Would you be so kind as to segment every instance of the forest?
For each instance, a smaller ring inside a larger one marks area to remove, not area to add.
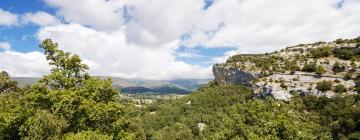
[[[191,139],[230,139],[249,140],[258,139],[262,140],[273,139],[339,139],[360,140],[360,94],[342,96],[340,95],[332,98],[311,96],[313,95],[303,96],[295,93],[294,97],[289,101],[274,100],[270,97],[264,98],[253,95],[250,87],[231,85],[221,86],[211,82],[185,97],[179,99],[162,101],[139,108],[128,102],[123,102],[119,99],[120,91],[113,87],[111,79],[103,80],[93,77],[88,73],[89,67],[83,63],[78,55],[65,52],[59,49],[57,43],[47,39],[40,44],[51,68],[51,73],[44,76],[38,83],[22,88],[18,87],[16,82],[12,81],[9,74],[2,70],[0,76],[0,139],[38,139],[91,140],[114,139],[184,140]],[[270,63],[260,64],[263,59],[253,59],[261,67],[266,67],[274,63],[278,58],[272,58]],[[348,60],[348,56],[343,53],[352,53],[345,49],[336,51],[338,56]],[[327,55],[327,50],[319,54],[314,52],[315,56]],[[316,70],[309,66],[305,70]],[[360,76],[356,76],[356,81],[360,81]],[[244,59],[242,56],[234,59]],[[339,86],[337,90],[343,90]]]

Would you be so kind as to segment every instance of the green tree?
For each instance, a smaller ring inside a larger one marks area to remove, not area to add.
[[[193,139],[193,135],[191,129],[186,126],[186,125],[180,123],[176,123],[173,125],[165,127],[158,132],[155,136],[155,139],[164,140],[189,140]]]
[[[140,131],[139,134],[141,138],[141,131],[132,120],[128,114],[132,109],[131,105],[127,107],[122,104],[117,102],[116,98],[119,94],[119,90],[113,87],[111,79],[103,80],[91,77],[87,72],[88,66],[82,63],[78,55],[73,55],[58,49],[58,44],[47,39],[39,46],[45,50],[44,52],[52,68],[50,74],[44,77],[36,84],[29,89],[26,90],[24,98],[27,107],[31,108],[34,110],[47,110],[56,117],[62,117],[67,120],[68,126],[64,129],[64,133],[84,131],[90,130],[113,135],[115,139],[118,139],[130,136],[134,136],[135,131]],[[38,134],[50,135],[48,131]]]
[[[81,131],[83,132],[79,132],[75,134],[74,133],[70,133],[66,134],[64,140],[113,140],[113,137],[111,136],[107,136],[109,135],[102,134],[98,132],[88,131]]]
[[[10,76],[7,72],[3,71],[0,70],[0,94],[3,94],[8,92],[20,90],[19,89],[17,86],[17,82],[13,81],[12,81]]]
[[[40,110],[36,112],[34,116],[32,116],[26,120],[25,124],[22,125],[20,129],[21,129],[21,134],[23,138],[28,139],[57,139],[61,138],[61,135],[64,130],[68,125],[66,120],[63,118],[55,116],[47,111],[43,110]]]

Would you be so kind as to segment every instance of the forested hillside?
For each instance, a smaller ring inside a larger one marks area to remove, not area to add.
[[[309,95],[304,96],[299,93],[293,93],[291,100],[277,100],[269,96],[260,98],[254,94],[251,87],[230,84],[222,85],[212,82],[202,87],[188,96],[174,100],[161,101],[141,107],[137,107],[133,104],[119,100],[119,91],[113,87],[111,79],[103,80],[90,76],[87,72],[89,68],[81,62],[80,56],[60,51],[57,44],[48,39],[39,46],[44,49],[44,53],[51,66],[51,74],[44,76],[38,83],[20,89],[5,71],[1,72],[0,77],[0,139],[67,139],[71,140],[100,139],[142,139],[169,140],[206,139],[331,139],[346,139],[355,140],[360,139],[360,94],[338,94],[332,97]],[[355,75],[351,77],[355,81],[359,81],[360,75]]]

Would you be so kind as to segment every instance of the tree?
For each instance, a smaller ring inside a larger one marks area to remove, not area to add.
[[[12,81],[9,74],[7,72],[3,71],[0,70],[0,94],[2,94],[13,91],[17,91],[19,88],[17,87],[17,83],[16,81]]]
[[[29,89],[26,90],[24,99],[26,106],[34,110],[48,110],[55,118],[63,117],[66,121],[68,125],[64,128],[64,132],[76,132],[90,130],[98,131],[102,133],[111,134],[117,139],[135,135],[132,133],[141,129],[135,125],[128,113],[132,110],[132,106],[126,107],[120,103],[116,102],[116,98],[119,94],[119,90],[113,87],[111,79],[103,80],[91,77],[87,72],[88,68],[87,65],[83,64],[79,56],[68,53],[58,49],[58,44],[53,42],[49,39],[47,39],[39,46],[44,49],[44,53],[52,68],[50,74],[45,76],[36,84]],[[45,137],[52,131],[45,131],[39,128],[36,133]],[[36,124],[38,120],[35,120],[28,124]],[[49,119],[49,124],[54,123]]]
[[[88,131],[81,131],[83,132],[79,132],[75,134],[74,133],[70,133],[66,134],[64,139],[67,140],[113,140],[113,137],[111,136],[105,135],[98,132]]]
[[[68,125],[66,120],[63,118],[55,116],[47,111],[45,110],[40,110],[35,113],[35,115],[27,119],[24,125],[21,126],[21,134],[23,138],[28,139],[26,138],[35,139],[57,139],[61,138],[62,133]]]
[[[82,64],[81,61],[80,57],[77,55],[72,55],[69,53],[58,49],[58,45],[57,43],[53,43],[50,39],[47,39],[42,42],[43,43],[39,46],[44,49],[44,54],[46,55],[46,59],[49,61],[49,65],[53,66],[52,67],[51,72],[52,73],[45,77],[40,81],[53,89],[69,89],[74,88],[81,87],[86,79],[90,76],[84,71],[88,70],[88,66],[86,64]]]

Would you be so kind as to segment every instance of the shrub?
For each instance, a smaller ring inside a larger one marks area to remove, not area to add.
[[[346,65],[345,64],[341,64],[338,62],[336,62],[333,66],[332,70],[334,73],[343,72],[345,71]]]
[[[347,91],[347,89],[344,85],[340,84],[339,84],[335,86],[334,91],[337,93],[342,93]]]
[[[317,66],[315,70],[316,74],[321,75],[326,72],[325,69],[321,66]]]
[[[327,57],[331,55],[332,53],[332,48],[328,46],[324,47],[314,49],[310,49],[310,53],[312,57],[316,58]]]
[[[354,48],[342,48],[334,50],[334,56],[340,59],[346,60],[350,60],[356,55],[355,50]]]
[[[316,68],[316,64],[314,63],[309,63],[311,64],[306,63],[302,69],[302,71],[307,72],[315,72]]]
[[[332,84],[332,82],[330,81],[320,81],[322,82],[318,82],[316,86],[316,90],[317,89],[320,91],[324,91],[331,90]]]
[[[346,73],[344,77],[345,80],[350,80],[352,78],[352,74],[350,73]]]

